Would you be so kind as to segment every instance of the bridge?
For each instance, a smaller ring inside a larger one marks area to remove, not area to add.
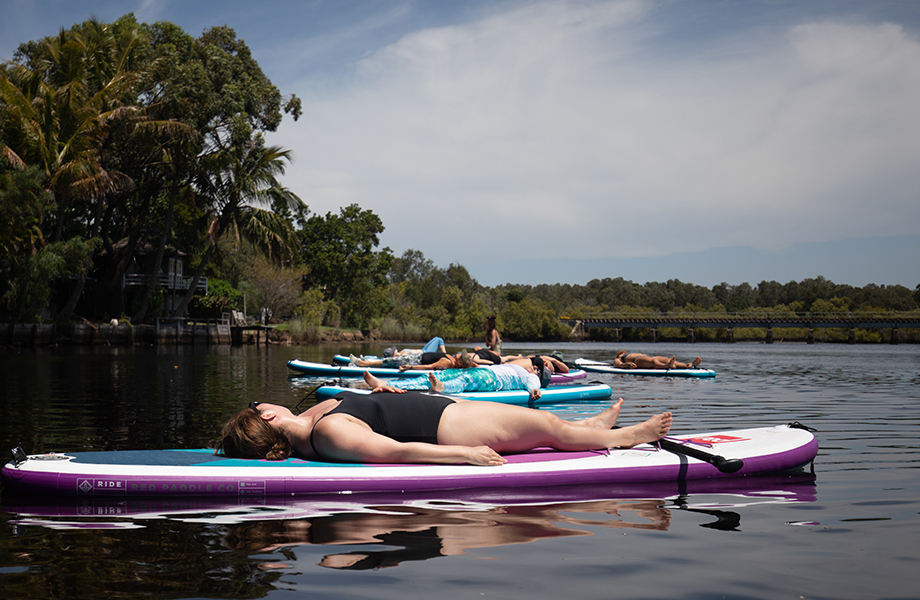
[[[844,328],[849,330],[848,343],[855,343],[855,329],[891,329],[891,344],[899,343],[899,328],[920,328],[920,315],[829,313],[755,314],[727,313],[712,314],[706,313],[692,313],[677,315],[665,315],[649,313],[620,314],[607,313],[589,317],[579,318],[561,317],[562,321],[573,327],[572,332],[575,337],[584,337],[586,328],[613,328],[615,341],[621,341],[621,328],[646,328],[650,330],[651,341],[657,341],[659,328],[684,328],[688,329],[687,342],[694,342],[695,328],[726,328],[726,342],[734,342],[734,328],[766,328],[766,343],[773,343],[773,328],[803,328],[808,330],[807,343],[814,343],[814,329],[819,328]]]

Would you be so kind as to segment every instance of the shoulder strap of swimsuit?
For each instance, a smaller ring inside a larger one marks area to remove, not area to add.
[[[309,440],[311,448],[318,458],[324,458],[322,454],[317,450],[313,437],[314,432],[316,427],[321,420],[330,414],[338,408],[344,400],[344,399],[339,398],[339,404],[334,407],[319,417],[314,423],[309,435]]]

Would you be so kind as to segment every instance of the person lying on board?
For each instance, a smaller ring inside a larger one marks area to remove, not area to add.
[[[629,369],[685,369],[698,368],[701,363],[701,358],[697,357],[690,363],[677,362],[675,357],[668,358],[663,356],[650,356],[639,353],[630,353],[626,351],[619,351],[616,355],[613,363],[613,367]]]
[[[297,415],[283,406],[255,402],[232,417],[224,426],[215,453],[232,458],[283,460],[292,456],[307,460],[371,463],[429,463],[497,466],[508,462],[501,453],[521,453],[543,446],[563,451],[584,451],[633,446],[658,440],[668,433],[672,423],[671,412],[660,413],[639,424],[613,429],[623,403],[621,399],[601,413],[577,422],[566,421],[547,411],[487,401],[466,400],[420,391],[402,392],[392,389],[369,395],[343,391]]]
[[[550,355],[530,355],[530,356],[508,360],[504,364],[517,364],[527,369],[533,368],[541,377],[544,370],[549,370],[550,374],[559,373],[569,373],[569,368],[565,363]]]
[[[427,383],[424,378],[413,378],[384,383],[366,371],[364,375],[365,382],[372,390],[387,391],[393,388],[407,390],[426,390],[453,394],[465,392],[489,392],[515,390],[527,390],[532,400],[541,398],[541,386],[546,387],[551,381],[551,373],[544,371],[541,378],[534,369],[526,369],[518,365],[505,365],[491,365],[475,368],[450,369],[437,373],[429,373]]]
[[[350,355],[350,362],[351,366],[397,368],[404,365],[415,365],[422,364],[423,359],[434,361],[447,353],[443,338],[434,337],[420,349],[409,349],[397,350],[395,346],[389,347],[383,351],[383,359],[368,359],[360,358]],[[436,353],[438,357],[433,357]],[[426,353],[430,356],[425,357]]]
[[[505,358],[486,348],[475,347],[472,353],[474,363],[479,366],[495,365],[502,364]]]
[[[414,370],[434,370],[457,369],[468,369],[476,366],[472,356],[464,351],[453,355],[442,353],[424,353],[420,364],[411,365],[404,365],[398,368],[401,371]]]

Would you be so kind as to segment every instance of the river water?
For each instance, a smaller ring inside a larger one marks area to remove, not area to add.
[[[624,490],[613,486],[578,489],[525,490],[506,494],[453,493],[419,498],[376,498],[372,507],[356,496],[336,502],[292,499],[261,506],[185,501],[126,502],[20,498],[3,492],[0,520],[0,595],[3,599],[190,598],[722,598],[865,599],[920,598],[920,345],[646,344],[571,343],[552,346],[504,344],[506,353],[561,350],[567,359],[611,360],[618,347],[690,359],[697,354],[719,374],[713,381],[596,375],[588,379],[609,383],[626,400],[620,423],[636,422],[664,409],[675,412],[675,433],[763,426],[798,421],[816,429],[821,448],[811,473],[717,484],[666,485]],[[28,452],[204,447],[226,417],[255,399],[295,406],[316,383],[289,375],[285,361],[294,358],[328,363],[333,353],[380,352],[377,346],[245,347],[186,347],[29,349],[0,352],[0,448],[21,445]],[[544,407],[566,418],[595,413],[597,403],[581,402]]]

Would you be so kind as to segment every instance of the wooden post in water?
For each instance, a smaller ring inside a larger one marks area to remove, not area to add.
[[[657,328],[653,327],[654,328],[650,328],[650,332],[651,340],[652,343],[656,343],[658,340],[658,332]]]
[[[689,327],[688,329],[688,333],[687,342],[692,343],[696,342],[695,341],[695,331],[694,327]]]
[[[766,338],[765,343],[770,344],[774,343],[773,342],[773,331],[772,326],[768,326],[767,329],[766,334]]]
[[[856,337],[855,326],[851,326],[849,333],[848,340],[848,344],[855,344],[856,342]]]
[[[898,345],[899,343],[899,331],[897,326],[896,326],[892,328],[892,329],[890,341],[890,344],[894,345]]]
[[[733,328],[734,327],[728,327],[726,333],[726,342],[729,343],[734,343]]]
[[[815,342],[814,332],[814,328],[809,326],[807,336],[807,344],[814,344]]]

